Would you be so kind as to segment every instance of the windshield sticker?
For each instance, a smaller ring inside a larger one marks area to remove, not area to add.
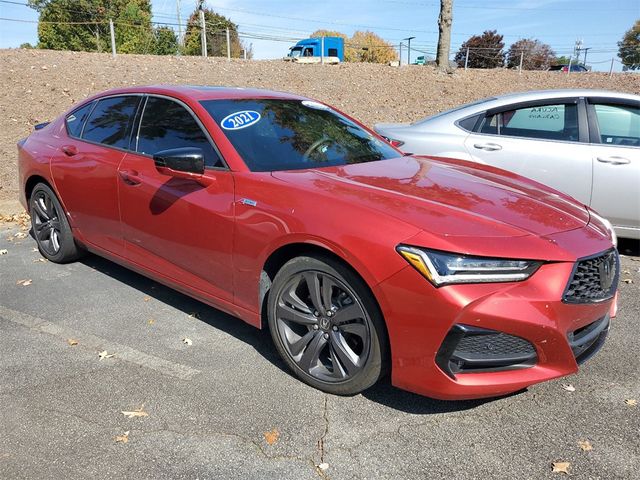
[[[249,110],[242,111],[235,112],[225,117],[220,123],[221,127],[226,130],[239,130],[250,126],[258,122],[261,118],[260,112]]]
[[[306,106],[313,109],[329,111],[330,109],[331,108],[318,102],[305,100],[301,102],[301,103]]]

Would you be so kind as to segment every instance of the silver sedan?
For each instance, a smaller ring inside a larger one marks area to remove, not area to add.
[[[453,109],[410,124],[379,124],[374,127],[376,131],[405,152],[456,158],[487,164],[515,172],[538,181],[570,195],[592,208],[610,221],[620,237],[640,239],[640,96],[597,90],[555,90],[551,91],[534,91],[489,98]]]

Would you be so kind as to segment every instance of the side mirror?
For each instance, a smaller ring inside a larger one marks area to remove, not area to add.
[[[153,155],[154,162],[158,170],[169,175],[180,176],[173,174],[185,173],[193,175],[200,175],[204,174],[204,152],[199,148],[185,147],[160,151]]]
[[[188,147],[182,147],[160,151],[153,155],[154,162],[157,169],[160,173],[177,178],[192,180],[205,187],[214,183],[214,178],[210,177],[204,176],[204,153],[200,148]]]

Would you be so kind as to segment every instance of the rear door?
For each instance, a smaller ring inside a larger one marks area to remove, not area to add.
[[[592,164],[590,148],[587,142],[588,133],[584,103],[577,99],[552,99],[545,101],[540,101],[502,107],[487,111],[484,117],[465,140],[465,148],[474,160],[517,173],[568,194],[586,205],[590,203],[592,183]]]
[[[123,252],[123,248],[118,201],[117,169],[129,146],[134,116],[141,97],[134,95],[121,95],[100,99],[75,111],[66,118],[66,135],[62,134],[60,151],[51,159],[52,177],[81,240],[120,256]]]
[[[602,98],[591,98],[587,101],[590,124],[590,135],[594,177],[591,207],[613,223],[620,236],[640,238],[640,104],[636,102]]]
[[[148,96],[143,108],[133,152],[126,155],[119,168],[120,207],[126,257],[131,261],[199,291],[223,300],[232,300],[232,245],[234,225],[234,190],[233,175],[226,167],[217,149],[195,114],[183,103],[166,97]],[[176,178],[161,173],[156,169],[152,155],[159,151],[182,147],[202,148],[205,156],[205,175],[212,181],[206,187],[193,180]]]

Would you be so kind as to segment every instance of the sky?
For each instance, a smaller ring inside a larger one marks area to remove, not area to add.
[[[412,36],[412,60],[418,55],[434,55],[438,36],[437,22],[439,11],[439,0],[321,0],[316,2],[283,0],[208,0],[206,5],[236,23],[244,41],[252,45],[255,59],[283,58],[294,43],[320,28],[340,31],[350,36],[355,30],[371,30],[396,46],[405,38]],[[576,40],[582,40],[583,46],[589,48],[587,62],[594,70],[608,71],[614,58],[614,71],[620,71],[622,66],[617,57],[617,43],[640,15],[640,0],[515,0],[509,1],[487,0],[454,0],[452,36],[452,55],[456,52],[462,42],[472,35],[488,30],[496,30],[503,35],[506,47],[520,38],[535,38],[550,45],[558,55],[570,55],[573,51]],[[4,20],[9,19],[37,22],[37,12],[22,5],[0,1],[0,48],[14,48],[25,42],[37,44],[37,24]],[[177,23],[177,0],[152,0],[153,22]],[[196,7],[197,0],[180,0],[183,24]],[[17,3],[26,3],[26,0],[10,0]],[[407,61],[405,48],[403,61]]]

